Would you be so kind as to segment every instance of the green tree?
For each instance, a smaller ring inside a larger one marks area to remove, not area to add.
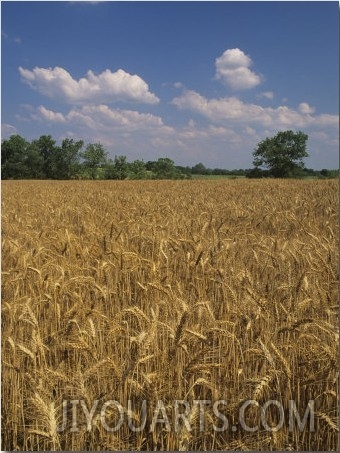
[[[323,169],[319,172],[321,176],[321,177],[326,178],[337,178],[339,175],[339,170],[337,169]]]
[[[53,165],[54,171],[54,177],[58,179],[70,179],[76,177],[79,173],[80,167],[80,163],[81,149],[85,143],[81,140],[76,142],[72,139],[67,138],[62,141],[61,147],[57,148],[55,152]]]
[[[55,156],[57,148],[55,140],[53,139],[51,135],[43,135],[37,140],[32,140],[32,146],[39,152],[42,157],[43,161],[43,170],[44,176],[48,179],[55,178],[55,173],[54,175],[55,169],[54,167],[55,163]]]
[[[151,172],[155,172],[156,170],[157,162],[155,161],[147,161],[145,165],[147,171]]]
[[[155,175],[157,179],[176,179],[181,177],[181,173],[176,169],[174,165],[174,161],[171,159],[166,157],[164,158],[160,158],[155,162],[154,169]]]
[[[204,164],[200,162],[191,168],[191,172],[192,174],[205,175],[207,173],[207,169]]]
[[[114,172],[116,176],[116,178],[114,179],[122,180],[126,179],[128,175],[128,169],[129,165],[128,165],[126,156],[121,155],[119,156],[115,156],[114,161]]]
[[[21,179],[29,177],[28,170],[26,164],[26,160],[28,149],[30,145],[29,142],[19,135],[13,135],[8,139],[3,141],[1,145],[1,173],[2,179]]]
[[[27,178],[34,179],[45,179],[44,165],[44,161],[43,157],[34,142],[28,146],[25,160],[25,164],[27,169]]]
[[[133,179],[145,179],[147,178],[147,174],[146,165],[143,160],[139,160],[137,159],[130,163],[129,167],[130,173],[130,177]]]
[[[127,178],[129,174],[129,168],[130,164],[128,164],[126,156],[115,156],[115,160],[109,159],[108,158],[106,165],[105,164],[104,177],[105,179],[109,179],[122,180]]]
[[[303,158],[308,157],[308,154],[306,150],[306,143],[309,136],[300,131],[296,133],[290,130],[279,133],[274,138],[267,138],[258,144],[253,153],[254,158],[253,165],[257,168],[266,167],[273,176],[282,178],[294,175],[304,168]]]
[[[104,179],[116,179],[116,177],[114,165],[114,161],[110,158],[108,158],[104,168]]]
[[[322,177],[326,177],[326,178],[330,176],[330,171],[327,169],[322,169],[320,172],[320,173]]]
[[[107,163],[107,153],[103,147],[99,142],[94,144],[89,144],[81,155],[84,160],[83,164],[85,168],[89,170],[92,179],[96,178],[98,174],[98,169],[106,165]]]

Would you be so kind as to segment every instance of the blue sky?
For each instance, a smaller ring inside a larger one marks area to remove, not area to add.
[[[194,165],[201,161],[208,167],[233,168],[252,168],[252,153],[258,142],[284,129],[301,130],[309,135],[306,166],[317,169],[338,167],[339,141],[339,19],[338,2],[112,2],[23,2],[1,1],[2,39],[2,113],[2,139],[16,133],[30,140],[49,133],[59,142],[64,138],[82,139],[87,143],[102,142],[110,157],[125,154],[129,161],[136,159],[153,160],[167,155],[180,165]]]

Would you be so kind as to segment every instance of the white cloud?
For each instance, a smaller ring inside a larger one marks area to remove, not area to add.
[[[235,120],[254,119],[262,117],[263,119],[265,109],[257,105],[251,104],[247,104],[235,97],[228,97],[216,99],[208,99],[194,91],[188,90],[180,96],[173,99],[172,104],[176,105],[181,110],[189,110],[200,114],[215,122],[219,122],[227,120]]]
[[[195,92],[186,92],[173,103],[182,109],[190,107],[193,112],[198,113],[209,120],[206,124],[193,118],[189,119],[185,125],[173,127],[166,124],[160,116],[131,110],[115,109],[103,104],[74,106],[62,113],[42,106],[32,111],[32,106],[22,106],[27,113],[27,120],[43,123],[43,131],[47,129],[44,123],[51,129],[51,123],[55,123],[60,131],[59,139],[66,136],[83,140],[87,143],[101,142],[112,158],[115,154],[124,154],[131,160],[137,159],[153,160],[163,156],[169,156],[180,165],[193,165],[200,161],[209,167],[242,168],[250,168],[252,159],[251,153],[258,142],[282,129],[301,127],[309,136],[308,148],[312,158],[306,165],[318,168],[319,164],[312,162],[320,153],[324,154],[329,149],[329,163],[322,156],[324,168],[334,167],[335,154],[338,148],[338,117],[334,115],[307,115],[283,106],[273,109],[245,103],[236,98],[207,99]],[[63,133],[61,128],[65,128]]]
[[[315,108],[311,107],[308,103],[304,102],[299,104],[299,109],[300,113],[305,114],[311,114],[315,112]]]
[[[237,128],[231,128],[222,126],[208,125],[197,125],[190,121],[187,126],[180,128],[175,132],[178,139],[177,144],[182,153],[185,157],[192,165],[198,162],[202,162],[212,168],[225,166],[227,168],[238,168],[250,166],[249,159],[249,149],[254,148],[253,137],[247,137]],[[221,162],[228,162],[223,164]]]
[[[313,109],[306,103],[301,103],[299,107],[299,111],[283,106],[278,106],[277,108],[265,107],[256,104],[246,103],[235,97],[227,97],[216,99],[208,99],[194,91],[186,91],[180,96],[173,99],[172,104],[176,105],[179,110],[188,110],[200,114],[215,123],[224,123],[227,121],[231,121],[235,123],[254,124],[260,125],[264,127],[280,128],[285,127],[300,128],[308,126],[337,126],[339,119],[337,115],[328,115],[324,114],[316,116],[311,115]]]
[[[315,109],[304,101],[295,109],[280,105],[275,108],[262,106],[254,103],[247,103],[235,97],[213,98],[209,99],[194,91],[186,91],[181,95],[173,99],[171,103],[181,110],[186,110],[200,115],[209,120],[209,125],[204,128],[195,127],[190,130],[179,131],[178,135],[182,137],[187,150],[190,150],[190,145],[197,150],[208,149],[212,159],[228,162],[227,168],[246,168],[251,167],[251,152],[259,141],[280,131],[290,129],[295,130],[300,129],[309,135],[308,150],[311,156],[307,159],[306,166],[319,169],[321,158],[323,168],[333,168],[335,163],[338,159],[338,143],[339,119],[338,115],[323,114],[315,115]],[[204,156],[200,155],[200,160],[204,163]],[[193,119],[190,125],[195,126]],[[233,160],[237,154],[237,159]]]
[[[186,125],[175,128],[165,124],[161,117],[147,113],[142,113],[131,110],[115,109],[103,104],[101,105],[85,105],[71,108],[68,112],[63,113],[50,110],[45,107],[41,106],[34,112],[29,112],[31,121],[44,121],[50,123],[63,124],[67,125],[67,130],[61,135],[77,139],[81,138],[87,143],[101,142],[111,154],[126,154],[129,160],[138,159],[153,160],[162,156],[170,156],[178,163],[194,163],[207,160],[206,153],[209,149],[209,160],[217,167],[226,153],[230,154],[232,163],[235,156],[234,150],[235,146],[239,150],[241,145],[244,141],[242,134],[230,128],[219,125],[199,125],[190,119]]]
[[[220,79],[234,90],[241,90],[253,88],[261,83],[261,77],[257,74],[249,69],[252,64],[252,59],[241,50],[236,48],[226,50],[222,55],[215,60],[216,74],[216,78]]]
[[[17,134],[17,129],[13,126],[9,124],[5,123],[2,123],[1,126],[1,138],[4,139],[16,134]]]
[[[67,120],[75,120],[86,125],[92,125],[91,120],[95,127],[99,127],[102,129],[123,128],[130,131],[135,130],[142,130],[163,127],[165,127],[161,118],[157,116],[147,113],[140,113],[136,111],[129,110],[113,109],[110,108],[106,105],[87,105],[80,108],[73,108],[66,116]]]
[[[274,99],[274,93],[271,91],[266,91],[261,93],[256,97],[260,98],[264,98],[269,99],[271,100]]]
[[[63,114],[54,112],[45,108],[44,106],[39,106],[38,109],[43,118],[51,122],[65,122],[66,120]]]
[[[38,107],[37,112],[30,114],[31,120],[52,122],[57,123],[65,123],[76,135],[81,136],[84,140],[89,142],[98,141],[108,145],[114,143],[132,143],[134,148],[138,149],[144,145],[147,146],[149,140],[158,136],[167,139],[173,135],[175,136],[173,128],[165,125],[160,117],[147,113],[141,113],[131,110],[113,109],[105,105],[84,105],[79,107],[73,107],[65,114],[49,110],[42,106]]]
[[[339,129],[339,117],[338,115],[322,114],[315,117],[315,120],[319,126],[333,126],[338,129]]]
[[[108,69],[96,76],[93,71],[89,70],[84,78],[77,80],[73,79],[69,72],[60,67],[50,68],[43,68],[35,67],[32,71],[19,66],[19,71],[22,78],[30,87],[51,98],[69,103],[100,102],[129,101],[141,103],[154,104],[159,102],[158,97],[149,91],[148,85],[142,78],[137,75],[132,75],[120,69],[113,73]]]

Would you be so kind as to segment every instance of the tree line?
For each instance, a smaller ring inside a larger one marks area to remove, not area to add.
[[[287,131],[286,133],[280,133],[275,137],[261,142],[253,153],[254,159],[254,168],[248,169],[229,170],[221,168],[208,168],[201,162],[193,166],[183,166],[175,165],[174,161],[167,157],[162,157],[155,161],[145,161],[138,159],[129,163],[125,155],[116,155],[114,159],[109,158],[107,152],[100,143],[85,144],[82,140],[77,141],[67,137],[58,146],[51,135],[44,135],[30,142],[19,135],[13,135],[8,139],[3,141],[1,147],[1,179],[54,179],[58,180],[77,179],[188,179],[200,176],[220,176],[256,178],[263,177],[298,177],[310,176],[328,178],[338,176],[338,170],[330,170],[324,169],[320,171],[305,168],[301,158],[307,156],[304,147],[307,137]]]
[[[128,163],[126,156],[118,155],[114,159],[110,159],[107,152],[100,143],[92,143],[85,145],[82,140],[77,141],[70,138],[65,138],[59,147],[51,135],[43,135],[39,138],[30,142],[19,135],[13,135],[8,139],[3,141],[1,148],[1,165],[2,179],[54,179],[58,180],[77,179],[115,179],[119,180],[128,179],[174,179],[187,178],[186,174],[176,167],[171,159],[166,157],[153,161],[146,162],[138,159]]]

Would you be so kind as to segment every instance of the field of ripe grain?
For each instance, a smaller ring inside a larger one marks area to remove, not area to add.
[[[218,181],[64,181],[2,181],[2,450],[258,450],[336,450],[338,434],[338,181],[248,180],[222,180]]]

